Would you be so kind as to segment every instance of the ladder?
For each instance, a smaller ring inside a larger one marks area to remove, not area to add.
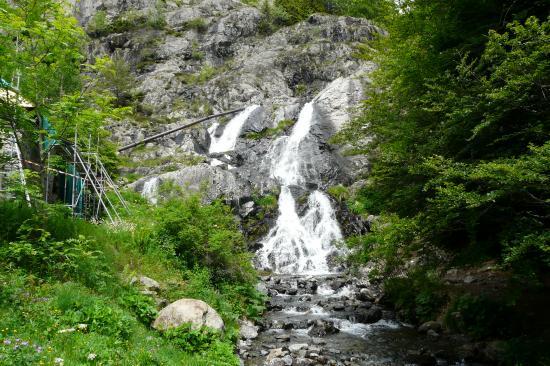
[[[112,190],[123,208],[129,213],[129,207],[101,161],[97,153],[82,153],[75,144],[63,140],[60,144],[65,153],[73,159],[73,163],[75,167],[75,175],[81,175],[85,186],[78,192],[78,196],[74,200],[74,191],[71,205],[74,212],[76,210],[76,206],[84,193],[85,187],[90,187],[90,193],[94,195],[98,204],[87,208],[92,209],[94,219],[99,220],[101,211],[105,212],[111,223],[118,221],[122,221],[116,207],[107,194],[107,189]],[[81,173],[76,174],[77,167]],[[87,200],[89,205],[91,200]]]

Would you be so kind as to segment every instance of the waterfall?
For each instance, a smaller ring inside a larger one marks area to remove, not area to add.
[[[296,210],[296,203],[290,189],[291,185],[305,185],[305,179],[302,173],[302,169],[305,164],[302,144],[310,135],[311,127],[315,124],[314,109],[314,103],[310,102],[305,105],[301,111],[298,120],[289,136],[278,139],[275,143],[275,156],[271,156],[271,175],[281,186],[281,192],[279,198],[279,216],[275,226],[262,241],[263,246],[258,255],[259,264],[264,268],[269,268],[278,273],[321,274],[331,272],[326,258],[334,249],[333,242],[342,239],[342,234],[329,199],[323,192],[317,190],[309,193],[307,211],[300,217]]]
[[[211,143],[209,149],[209,153],[220,153],[234,150],[238,138],[245,123],[251,115],[260,106],[254,105],[248,107],[232,119],[225,127],[223,133],[220,137],[215,137],[215,132],[219,124],[217,123],[213,124],[208,130],[211,138]]]
[[[143,196],[148,199],[151,203],[156,204],[157,202],[157,193],[158,189],[159,179],[158,177],[153,177],[145,182],[143,186],[142,192],[142,196]]]

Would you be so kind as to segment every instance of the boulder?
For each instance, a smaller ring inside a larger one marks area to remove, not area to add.
[[[137,277],[133,277],[130,281],[131,284],[134,284],[139,283],[145,290],[153,292],[158,292],[160,289],[160,284],[156,281],[155,280],[145,276],[141,276]]]
[[[308,334],[311,336],[317,337],[321,337],[332,334],[335,334],[339,332],[339,329],[334,326],[334,322],[326,320],[315,320],[317,321],[313,322],[313,327],[309,330]]]
[[[422,333],[426,333],[431,330],[435,332],[439,332],[442,328],[442,326],[440,322],[434,321],[428,321],[419,326],[418,331]]]
[[[240,337],[247,340],[256,338],[258,335],[258,331],[259,327],[255,326],[253,323],[247,320],[241,320],[239,321],[240,331]]]
[[[194,299],[181,299],[172,303],[160,311],[158,316],[153,325],[154,329],[162,330],[170,328],[174,328],[186,323],[192,323],[193,330],[205,326],[218,330],[222,330],[224,327],[224,322],[217,312],[211,307],[203,301]]]
[[[365,323],[367,324],[374,323],[378,321],[382,318],[382,309],[376,306],[374,306],[369,309],[362,309],[357,312],[356,316],[356,320],[361,323]]]
[[[360,300],[361,301],[374,301],[376,298],[376,293],[372,289],[366,288],[361,288],[361,290],[357,293],[356,294],[356,299]]]
[[[270,351],[266,358],[266,362],[268,362],[268,363],[275,359],[284,357],[285,356],[289,353],[281,348],[275,348]]]

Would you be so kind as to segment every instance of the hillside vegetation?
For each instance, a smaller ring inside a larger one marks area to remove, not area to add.
[[[449,327],[483,338],[509,339],[510,364],[536,364],[539,355],[522,341],[543,344],[548,335],[545,325],[533,326],[533,318],[525,319],[525,308],[530,308],[540,324],[548,324],[548,317],[541,311],[548,302],[542,294],[547,287],[550,264],[550,104],[548,99],[550,80],[550,25],[548,1],[416,1],[404,1],[401,10],[386,22],[389,35],[359,49],[359,55],[379,64],[369,98],[365,103],[363,115],[351,123],[335,140],[342,142],[355,141],[351,153],[367,154],[372,165],[366,183],[348,203],[356,212],[377,215],[369,235],[348,239],[355,251],[352,259],[360,263],[373,260],[379,264],[371,275],[385,280],[389,299],[411,321],[429,321],[447,307],[447,314],[462,314],[460,319],[446,318]],[[453,267],[472,268],[486,263],[510,276],[510,285],[491,296],[491,289],[477,289],[478,293],[448,294],[441,280],[446,270]],[[510,315],[519,322],[505,320]]]

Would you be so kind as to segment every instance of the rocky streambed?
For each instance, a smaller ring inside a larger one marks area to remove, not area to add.
[[[259,326],[258,335],[252,339],[241,340],[239,344],[239,354],[245,365],[252,366],[266,365],[279,366],[304,365],[483,365],[480,363],[464,361],[466,340],[460,337],[441,334],[437,326],[426,326],[420,331],[413,326],[397,321],[394,312],[385,309],[377,303],[380,295],[379,291],[372,285],[346,274],[318,276],[276,275],[262,278],[270,298],[267,311]]]

